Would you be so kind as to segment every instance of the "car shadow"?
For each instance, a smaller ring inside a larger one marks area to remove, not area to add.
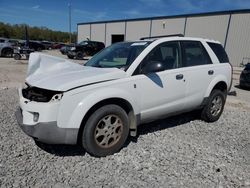
[[[239,85],[234,85],[235,88],[247,91],[250,91],[250,88],[242,87],[238,84]]]
[[[161,78],[155,73],[151,73],[147,75],[146,76],[157,85],[162,88],[163,88],[163,84]]]
[[[191,111],[193,112],[189,112],[182,114],[170,117],[160,120],[154,121],[150,123],[139,125],[137,131],[137,136],[135,137],[129,137],[128,142],[125,144],[129,145],[130,142],[137,142],[138,138],[143,135],[145,135],[151,133],[156,133],[159,131],[166,129],[172,128],[174,127],[183,125],[191,121],[198,120],[200,119],[199,112],[200,111]]]
[[[86,152],[81,146],[77,145],[68,145],[50,144],[46,144],[39,142],[35,141],[36,145],[41,149],[47,152],[56,156],[62,157],[69,156],[84,156]]]
[[[155,133],[162,130],[178,126],[183,125],[191,121],[199,119],[199,115],[198,111],[192,111],[194,112],[190,112],[179,115],[174,116],[160,120],[154,121],[150,123],[139,125],[137,135],[138,136],[134,137],[129,136],[126,142],[122,148],[128,147],[128,145],[132,142],[136,143],[139,137],[150,133]],[[47,152],[56,156],[62,157],[69,156],[83,156],[87,153],[86,152],[81,146],[77,145],[58,145],[46,144],[39,142],[35,141],[36,145],[41,149]]]

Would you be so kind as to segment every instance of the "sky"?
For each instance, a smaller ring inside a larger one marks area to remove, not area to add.
[[[77,30],[77,23],[113,20],[122,19],[142,18],[146,17],[165,16],[178,15],[182,14],[197,13],[228,10],[243,9],[250,9],[250,0],[0,0],[0,22],[15,24],[27,24],[31,26],[42,26],[59,31],[69,31],[69,5],[71,5],[71,22],[72,32]]]

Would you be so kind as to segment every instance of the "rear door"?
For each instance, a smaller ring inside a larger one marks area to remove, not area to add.
[[[182,55],[183,69],[185,72],[186,84],[186,107],[189,109],[195,108],[201,104],[204,98],[205,93],[210,83],[215,76],[215,72],[216,64],[213,64],[206,50],[203,45],[200,41],[182,41],[181,43]]]

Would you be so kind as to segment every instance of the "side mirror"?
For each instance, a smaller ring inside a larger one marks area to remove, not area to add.
[[[152,73],[157,72],[164,71],[165,69],[165,67],[164,67],[162,62],[158,61],[151,61],[147,62],[145,66],[141,69],[141,73],[144,74]]]

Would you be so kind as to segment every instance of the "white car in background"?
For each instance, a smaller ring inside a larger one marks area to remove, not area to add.
[[[208,122],[217,121],[221,115],[226,99],[227,93],[231,87],[232,71],[227,55],[219,42],[205,39],[173,36],[154,39],[147,39],[131,42],[123,42],[114,44],[97,54],[84,65],[75,64],[63,59],[39,53],[31,53],[26,81],[27,88],[19,88],[20,106],[16,113],[18,122],[24,132],[38,141],[53,144],[80,144],[91,154],[95,156],[107,156],[120,150],[129,135],[136,136],[137,125],[161,118],[193,110],[199,109],[202,119]]]
[[[12,57],[13,53],[14,46],[17,46],[18,44],[18,40],[13,39],[1,38],[0,39],[0,56],[5,57]]]

